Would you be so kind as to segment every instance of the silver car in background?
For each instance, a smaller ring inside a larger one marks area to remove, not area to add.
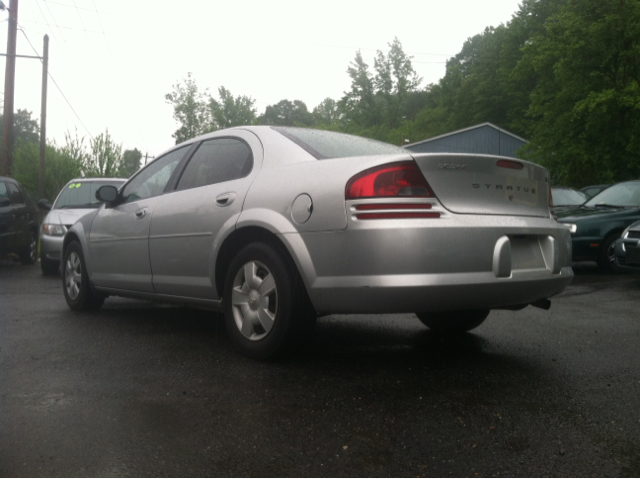
[[[255,126],[217,131],[179,144],[136,173],[121,189],[104,185],[96,194],[106,205],[82,218],[65,234],[63,248],[63,290],[68,305],[75,311],[100,307],[109,295],[175,302],[224,312],[227,329],[236,347],[249,358],[266,359],[283,351],[311,332],[317,315],[337,313],[415,313],[424,324],[437,331],[452,333],[470,330],[484,321],[491,309],[521,309],[531,304],[548,309],[550,297],[563,291],[572,278],[570,232],[549,214],[549,172],[536,164],[510,158],[463,154],[417,154],[389,144],[344,134],[300,128]]]
[[[46,200],[40,200],[39,207],[49,211],[45,217],[40,228],[40,257],[42,273],[46,275],[57,274],[59,267],[63,236],[70,227],[80,218],[89,212],[99,207],[102,203],[94,197],[97,189],[105,185],[121,186],[126,180],[115,178],[76,178],[67,183],[62,189],[51,206]]]

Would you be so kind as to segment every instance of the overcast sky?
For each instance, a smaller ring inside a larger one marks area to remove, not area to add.
[[[108,130],[116,142],[155,156],[174,144],[172,133],[177,129],[171,107],[163,97],[191,71],[199,87],[217,95],[217,88],[222,85],[234,95],[246,95],[254,98],[259,115],[269,105],[284,99],[304,101],[310,111],[326,97],[338,100],[351,86],[346,70],[358,49],[372,69],[376,50],[388,51],[388,45],[397,35],[405,52],[412,55],[414,68],[423,79],[421,86],[436,82],[444,75],[446,59],[458,53],[466,39],[483,31],[486,27],[508,22],[519,7],[519,0],[399,0],[384,2],[347,0],[297,1],[183,0],[172,2],[160,0],[19,0],[17,53],[26,55],[42,54],[43,34],[50,36],[49,84],[47,138],[63,144],[66,130],[88,139]],[[15,109],[28,109],[39,122],[42,66],[38,60],[18,58],[16,65]],[[6,52],[8,12],[0,12],[0,51]],[[4,60],[0,59],[2,75],[4,80]]]

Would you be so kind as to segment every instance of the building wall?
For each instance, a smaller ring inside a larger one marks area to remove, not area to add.
[[[525,143],[509,134],[487,125],[481,127],[435,138],[434,139],[406,146],[410,151],[430,153],[435,152],[488,154],[511,157],[515,158],[517,150],[521,148]]]

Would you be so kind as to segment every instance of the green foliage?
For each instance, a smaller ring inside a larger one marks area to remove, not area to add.
[[[39,128],[38,121],[32,118],[32,113],[24,109],[18,109],[14,114],[13,134],[14,144],[14,150],[19,141],[38,143],[39,141]],[[3,125],[3,115],[0,113],[0,125]],[[0,148],[2,143],[2,135],[0,135]]]
[[[118,173],[122,159],[122,146],[115,143],[107,130],[101,134],[90,140],[90,148],[84,164],[84,169],[86,177],[116,177]]]
[[[214,130],[211,127],[212,124],[211,113],[205,93],[201,93],[191,73],[187,73],[187,78],[182,80],[184,82],[173,85],[173,91],[165,95],[165,101],[173,106],[173,117],[180,126],[172,135],[177,144],[197,136]]]
[[[258,123],[266,125],[285,126],[304,126],[308,127],[314,124],[314,116],[309,112],[305,103],[298,100],[291,101],[287,100],[283,100],[275,105],[270,105],[266,107],[264,114],[257,119]]]
[[[45,177],[44,192],[46,200],[53,201],[63,186],[70,180],[81,176],[83,163],[79,158],[72,153],[73,148],[68,144],[61,148],[54,144],[46,145],[45,159]],[[11,175],[23,185],[30,193],[33,198],[37,198],[37,194],[39,190],[39,171],[40,151],[39,144],[19,139],[15,147]],[[67,135],[67,140],[71,139]]]
[[[219,100],[210,97],[209,102],[209,106],[210,112],[213,122],[214,129],[220,129],[253,124],[256,118],[256,110],[254,107],[255,101],[251,97],[243,96],[234,97],[229,90],[222,86],[218,88]]]
[[[538,81],[531,94],[528,114],[532,121],[529,131],[531,143],[529,154],[550,169],[558,182],[571,185],[582,185],[586,183],[611,182],[640,177],[640,2],[620,0],[571,0],[548,20],[543,31],[525,47],[523,62],[537,74]]]
[[[132,150],[125,150],[122,156],[117,175],[118,177],[127,178],[131,177],[135,173],[136,173],[141,166],[142,153],[136,148]]]

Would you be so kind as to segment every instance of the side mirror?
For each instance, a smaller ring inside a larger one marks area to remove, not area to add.
[[[9,198],[3,198],[5,197],[1,198],[0,199],[0,207],[8,206],[10,205],[10,201]]]
[[[115,186],[109,185],[104,185],[97,190],[95,195],[98,200],[107,204],[115,202],[118,196],[118,190]]]
[[[52,206],[47,199],[40,199],[37,204],[39,208],[49,211],[52,209]]]

